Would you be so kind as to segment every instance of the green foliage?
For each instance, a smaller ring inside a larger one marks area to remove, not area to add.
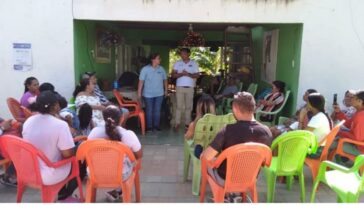
[[[198,64],[201,72],[205,72],[208,74],[216,74],[220,68],[222,59],[221,56],[221,48],[220,48],[216,51],[210,51],[210,47],[195,47],[191,48],[191,53],[190,58],[196,61]],[[170,66],[169,71],[171,72],[173,68],[174,63],[181,58],[179,57],[178,52],[178,48],[177,48],[170,50]]]

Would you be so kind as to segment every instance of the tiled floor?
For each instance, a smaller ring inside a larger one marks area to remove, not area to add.
[[[142,202],[199,202],[198,197],[193,196],[191,192],[191,179],[184,184],[182,180],[183,168],[183,144],[182,129],[179,133],[175,133],[169,130],[165,130],[160,132],[149,133],[145,136],[140,137],[143,147],[144,154],[143,158],[142,169],[140,173],[141,177],[141,184]],[[299,202],[300,191],[298,182],[296,180],[291,191],[286,190],[285,185],[280,183],[276,184],[276,202]],[[336,194],[324,186],[321,186],[317,194],[316,202],[336,202]],[[15,202],[16,198],[16,189],[4,186],[0,184],[0,202]],[[259,195],[259,201],[265,202],[266,198],[266,185],[264,175],[260,174],[257,184]],[[40,193],[32,189],[28,189],[23,196],[23,202],[40,202]],[[307,168],[305,167],[306,197],[308,201],[311,193],[311,177]],[[99,190],[97,193],[97,202],[107,202],[104,194],[106,190]],[[364,197],[359,201],[364,202]]]

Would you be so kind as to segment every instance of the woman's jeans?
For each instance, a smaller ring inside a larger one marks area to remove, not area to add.
[[[146,106],[146,113],[147,125],[147,129],[158,128],[159,130],[160,126],[161,107],[164,97],[165,96],[158,96],[160,97],[155,97],[147,98],[149,97],[144,97],[144,101]]]

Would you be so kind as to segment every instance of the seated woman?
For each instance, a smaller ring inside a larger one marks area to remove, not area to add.
[[[94,127],[88,137],[88,140],[103,138],[114,141],[119,141],[125,144],[131,149],[134,154],[136,159],[141,159],[142,155],[141,143],[140,143],[138,138],[133,131],[124,129],[120,126],[120,122],[121,114],[118,107],[112,105],[108,105],[103,111],[103,117],[105,121],[105,127]],[[123,164],[123,174],[122,178],[127,179],[132,173],[133,165],[128,157],[125,157]],[[109,200],[113,201],[120,200],[121,189],[117,189],[106,193]]]
[[[353,99],[355,96],[356,91],[352,90],[347,90],[345,93],[345,97],[343,101],[344,107],[342,110],[338,104],[332,106],[334,110],[331,116],[334,121],[337,121],[340,117],[338,116],[342,115],[340,116],[344,115],[346,120],[349,119],[351,119],[353,115],[354,115],[356,111],[355,107],[353,107]]]
[[[66,122],[61,120],[56,117],[60,110],[58,100],[55,94],[51,91],[43,91],[37,98],[35,105],[35,107],[38,113],[28,118],[23,127],[23,138],[28,142],[34,145],[39,150],[44,153],[47,158],[52,162],[57,162],[63,159],[71,157],[75,154],[74,149],[75,145],[69,128]],[[45,185],[54,185],[65,179],[69,174],[71,170],[71,164],[67,164],[59,168],[49,168],[44,162],[40,161],[41,178]],[[77,183],[75,178],[69,182],[59,193],[58,198],[60,200],[64,199],[72,195],[73,191],[77,188]],[[83,177],[81,173],[81,180]]]
[[[38,96],[39,94],[39,84],[38,80],[34,77],[28,77],[25,81],[24,83],[25,89],[24,93],[20,100],[20,104],[25,107],[29,108],[29,105],[35,102],[37,94]]]
[[[309,111],[307,111],[308,94],[314,93],[318,92],[314,89],[307,89],[303,96],[304,105],[299,109],[297,111],[294,117],[288,119],[283,122],[283,125],[278,125],[270,128],[271,131],[274,138],[287,131],[298,129],[304,129],[304,127],[306,127],[308,122],[312,117],[312,113]],[[303,123],[304,124],[299,125],[298,120],[300,115],[304,116]],[[303,112],[307,113],[306,117],[302,114],[300,113]]]
[[[82,105],[86,103],[90,105],[92,109],[92,120],[95,126],[104,126],[105,122],[102,116],[102,111],[106,108],[101,103],[99,99],[94,93],[95,84],[90,81],[90,79],[82,79],[80,83],[76,88],[73,94],[75,98],[75,103],[78,113],[81,106]]]
[[[277,109],[281,106],[284,101],[285,95],[284,97],[285,87],[285,83],[277,80],[272,82],[272,92],[265,96],[264,99],[259,101],[257,105],[257,109],[261,109],[263,111],[269,112],[273,111]],[[269,121],[269,122],[273,120],[273,116],[269,115],[261,115],[260,119],[257,120],[265,121]]]
[[[10,119],[9,120],[5,120],[1,118],[0,119],[0,138],[2,135],[9,134],[19,136],[21,136],[20,125],[21,124],[16,121],[14,121]],[[12,165],[6,170],[5,174],[1,175],[0,178],[0,183],[4,185],[15,187],[17,186],[15,171],[14,166]],[[0,153],[0,160],[4,159]]]
[[[307,109],[303,110],[300,115],[299,120],[299,126],[303,126],[304,121],[303,121],[309,111],[312,112],[312,117],[308,123],[306,127],[302,128],[309,131],[312,131],[315,136],[317,136],[317,142],[319,143],[331,130],[333,126],[332,120],[331,120],[329,116],[325,111],[325,98],[319,93],[313,93],[309,95],[308,94],[308,98]],[[314,158],[318,158],[320,156],[323,149],[323,145],[321,145],[315,154],[308,155],[308,157]]]
[[[345,114],[341,112],[336,115],[338,121],[339,120],[346,120],[344,125],[348,128],[350,129],[346,130],[340,130],[338,134],[339,138],[347,138],[358,141],[364,141],[364,91],[362,90],[361,90],[356,92],[352,100],[352,105],[356,110],[355,114],[349,120]],[[358,147],[352,144],[348,143],[344,143],[344,144],[343,148],[345,152],[354,155],[358,155],[362,153],[364,153],[364,151],[363,147]],[[331,148],[334,148],[338,145],[334,142]]]
[[[81,105],[78,111],[79,127],[79,134],[77,135],[83,135],[88,136],[91,131],[95,126],[92,120],[92,112],[93,114],[92,107],[88,104],[86,103]]]
[[[196,124],[198,120],[208,113],[212,114],[216,114],[215,105],[215,103],[213,99],[210,95],[204,94],[199,98],[199,99],[197,103],[196,110],[196,116],[194,120],[190,123],[187,131],[184,136],[186,140],[189,140],[193,138],[194,133]],[[196,145],[195,148],[195,155],[198,159],[203,150],[201,149],[203,149],[201,145]]]

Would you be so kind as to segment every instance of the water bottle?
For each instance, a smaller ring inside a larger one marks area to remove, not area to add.
[[[116,79],[113,83],[113,89],[119,89],[119,84],[117,80]]]

